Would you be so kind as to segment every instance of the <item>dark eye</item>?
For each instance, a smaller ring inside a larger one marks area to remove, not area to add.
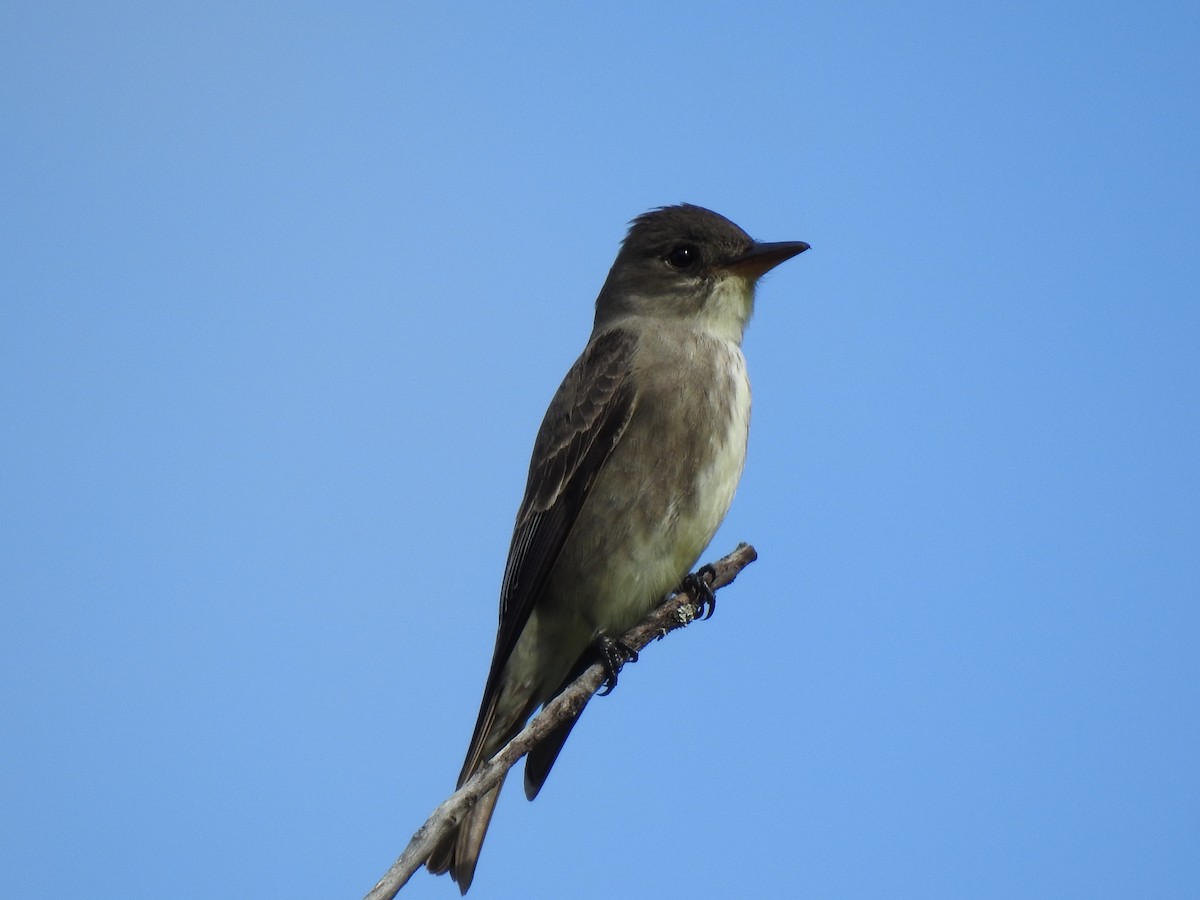
[[[665,261],[672,267],[678,270],[689,268],[699,260],[700,254],[698,248],[691,244],[680,244],[671,249],[665,257]]]

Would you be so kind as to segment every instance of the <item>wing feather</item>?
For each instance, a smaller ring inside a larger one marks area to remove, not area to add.
[[[517,517],[501,589],[499,625],[495,649],[476,726],[459,782],[460,786],[479,765],[494,722],[502,672],[543,590],[599,471],[623,433],[631,415],[635,399],[630,374],[637,337],[616,328],[595,338],[570,370],[550,404],[536,438],[524,498]]]

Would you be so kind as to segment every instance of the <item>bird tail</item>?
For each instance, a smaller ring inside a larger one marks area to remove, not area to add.
[[[466,894],[472,883],[484,839],[503,783],[503,778],[498,785],[480,797],[473,807],[467,811],[462,821],[445,835],[430,854],[426,867],[432,874],[450,874],[453,881],[457,884],[462,895]]]
[[[471,885],[485,836],[504,781],[503,776],[497,785],[479,798],[458,823],[450,829],[435,846],[426,863],[426,869],[435,875],[449,873],[464,896]],[[457,784],[460,789],[477,770],[517,734],[536,706],[536,699],[529,698],[524,707],[516,709],[517,715],[499,712],[500,689],[494,687],[489,679],[474,731]]]
[[[426,869],[434,874],[450,874],[464,896],[472,883],[484,839],[504,782],[503,778],[496,786],[481,796],[456,824],[439,841],[426,861]],[[476,724],[458,782],[460,789],[479,768],[518,734],[539,704],[538,695],[530,693],[520,706],[507,702],[501,707],[502,690],[495,667],[488,679]],[[530,751],[525,761],[525,793],[531,801],[541,789],[567,738],[582,712],[582,708],[573,717],[558,726],[541,745]],[[578,658],[559,687],[550,696],[557,696],[594,661],[594,652],[588,647]]]
[[[524,782],[526,797],[531,801],[538,795],[573,728],[586,707],[588,701],[586,698],[579,710],[570,718],[563,722],[545,737],[541,743],[533,747],[526,756]],[[575,663],[562,683],[551,696],[555,698],[577,679],[595,660],[594,652],[589,646]]]

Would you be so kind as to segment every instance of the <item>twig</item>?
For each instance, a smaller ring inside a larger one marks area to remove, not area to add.
[[[495,786],[510,768],[560,724],[578,713],[607,677],[604,667],[597,662],[542,709],[527,726],[458,790],[440,804],[414,835],[401,855],[363,900],[391,900],[417,869],[423,865],[441,836],[457,823],[478,798]],[[701,606],[689,592],[673,595],[656,608],[639,624],[622,637],[622,641],[637,652],[654,640],[685,626],[696,618]],[[733,552],[711,565],[714,573],[709,585],[715,591],[731,583],[740,571],[758,557],[750,544],[741,543]]]

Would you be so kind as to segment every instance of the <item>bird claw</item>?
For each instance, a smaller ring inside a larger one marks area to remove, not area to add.
[[[716,571],[711,565],[705,564],[694,573],[685,576],[681,584],[678,593],[688,592],[691,596],[696,610],[695,618],[708,620],[714,614],[716,605],[715,594],[710,583],[716,578]]]
[[[597,696],[606,696],[616,687],[619,672],[625,663],[638,661],[638,652],[622,640],[612,638],[604,634],[600,634],[595,640],[594,644],[606,673],[605,679],[602,683],[603,688]]]

